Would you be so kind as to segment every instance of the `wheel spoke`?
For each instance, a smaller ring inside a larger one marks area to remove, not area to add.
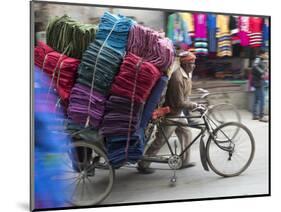
[[[246,169],[244,167],[249,165],[249,161],[251,161],[253,155],[252,152],[253,151],[252,138],[247,130],[245,126],[239,123],[225,123],[218,128],[215,132],[218,138],[225,142],[217,142],[221,147],[226,148],[233,144],[233,152],[231,156],[229,155],[228,151],[221,149],[218,145],[217,148],[214,140],[209,140],[207,144],[207,151],[208,149],[207,155],[210,167],[213,171],[222,176],[234,176],[239,174]],[[227,140],[232,137],[231,141],[227,143]],[[230,156],[231,160],[228,160]]]
[[[86,143],[82,141],[75,141],[71,148],[72,150],[68,157],[69,161],[65,163],[67,167],[71,167],[71,163],[73,163],[73,166],[77,166],[76,169],[80,171],[75,178],[75,172],[64,170],[67,174],[61,178],[68,183],[66,187],[68,192],[67,193],[71,203],[78,206],[93,205],[101,201],[108,195],[111,190],[113,182],[113,172],[112,167],[108,164],[108,160],[104,151],[95,145]]]
[[[79,178],[79,179],[76,185],[75,184],[74,192],[72,194],[70,199],[72,200],[74,196],[74,194],[75,194],[79,184],[80,184],[81,180],[81,178]]]

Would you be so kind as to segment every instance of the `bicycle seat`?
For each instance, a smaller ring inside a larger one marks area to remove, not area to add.
[[[163,117],[171,111],[169,106],[165,106],[167,107],[162,107],[154,110],[152,114],[152,119],[155,120],[161,117]]]

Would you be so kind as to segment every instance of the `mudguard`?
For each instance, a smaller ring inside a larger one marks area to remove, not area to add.
[[[200,141],[200,155],[201,163],[205,171],[209,171],[208,163],[207,162],[206,149],[205,144],[202,138]]]

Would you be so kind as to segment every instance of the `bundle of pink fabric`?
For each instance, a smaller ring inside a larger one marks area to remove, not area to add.
[[[174,51],[172,41],[167,38],[162,37],[159,33],[149,28],[139,25],[134,25],[131,29],[129,35],[128,42],[127,51],[133,53],[138,56],[151,63],[161,70],[161,71],[166,72],[169,67],[172,63],[174,59]]]

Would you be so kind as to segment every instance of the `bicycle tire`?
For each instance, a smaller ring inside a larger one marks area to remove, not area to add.
[[[104,150],[97,145],[81,140],[74,142],[70,144],[69,151],[67,154],[62,156],[65,165],[64,170],[64,174],[61,175],[59,180],[63,181],[64,180],[63,184],[65,185],[65,191],[64,195],[66,200],[65,201],[72,205],[77,206],[91,206],[100,204],[105,198],[107,198],[111,191],[113,186],[115,175],[115,171],[109,162]],[[91,156],[86,158],[82,162],[77,160],[78,157],[73,156],[73,150],[77,149],[81,148],[92,151]],[[81,198],[79,198],[79,191],[80,195]]]
[[[237,108],[233,104],[225,103],[221,103],[219,104],[213,105],[209,110],[208,112],[209,116],[213,118],[219,125],[224,123],[231,122],[236,122],[241,123],[241,116]],[[232,117],[230,118],[225,118],[223,114],[224,111],[228,111],[228,117]]]
[[[218,163],[224,163],[225,165],[229,165],[233,166],[230,161],[232,160],[233,162],[234,155],[235,153],[235,157],[239,159],[241,162],[241,158],[239,158],[238,149],[237,151],[238,145],[238,141],[230,140],[233,142],[235,150],[231,153],[233,154],[231,156],[229,150],[227,155],[223,153],[227,153],[227,151],[220,148],[224,144],[220,142],[215,141],[213,136],[211,135],[209,136],[206,147],[207,159],[209,167],[217,174],[224,177],[232,177],[240,175],[243,172],[249,167],[253,159],[255,151],[255,143],[254,138],[250,130],[244,125],[240,123],[234,122],[230,122],[221,125],[214,130],[213,133],[214,136],[218,137],[218,133],[220,133],[225,135],[227,130],[223,129],[225,128],[233,126],[239,128],[239,133],[240,133],[244,132],[247,137],[247,141],[249,142],[250,150],[245,162],[241,168],[232,172],[227,172],[225,168],[220,168],[215,160],[215,154],[213,155],[214,151],[220,151],[221,155],[224,155],[220,157],[218,157]],[[228,155],[228,158],[222,158],[226,156],[227,157]],[[238,136],[234,138],[236,139],[240,136]],[[228,160],[223,160],[226,159]]]

